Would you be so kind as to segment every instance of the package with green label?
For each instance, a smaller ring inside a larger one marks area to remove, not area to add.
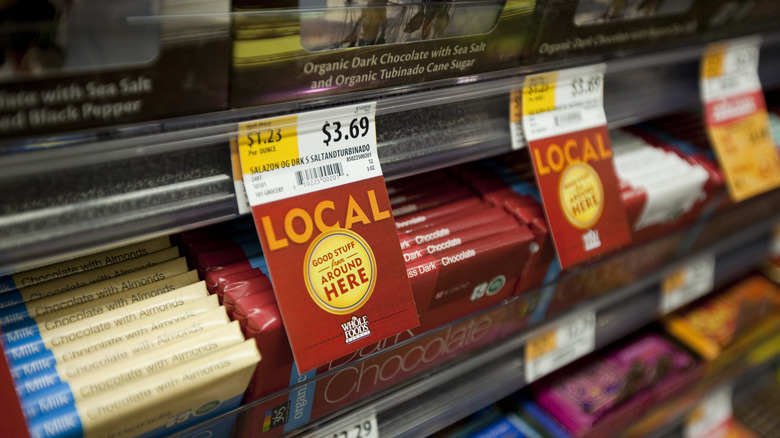
[[[232,107],[243,107],[364,90],[399,86],[433,80],[463,77],[522,65],[535,0],[492,0],[475,2],[403,0],[391,2],[384,0],[358,0],[347,2],[340,0],[234,0],[234,33],[231,102]]]

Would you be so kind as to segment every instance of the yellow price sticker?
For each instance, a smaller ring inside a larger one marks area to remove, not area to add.
[[[527,362],[533,361],[540,357],[553,351],[557,348],[557,340],[556,331],[554,330],[529,341],[525,350],[525,357]]]
[[[686,419],[686,422],[690,424],[693,423],[697,423],[703,420],[705,415],[704,408],[700,406],[699,406],[689,413]]]
[[[300,156],[298,147],[297,132],[297,116],[286,116],[282,117],[241,123],[238,128],[238,142],[241,161],[241,167],[243,174],[259,173],[285,167],[285,164],[298,160]]]
[[[703,79],[707,79],[719,77],[724,74],[725,58],[725,52],[719,49],[715,49],[704,56],[701,65],[701,76]]]
[[[671,274],[664,278],[661,285],[663,293],[668,294],[673,293],[685,286],[687,278],[686,269],[681,269]]]
[[[522,114],[526,116],[551,111],[555,109],[555,96],[556,84],[558,77],[558,72],[547,73],[529,76],[525,78],[522,94]]]
[[[510,94],[510,123],[514,124],[522,121],[523,109],[523,94],[522,90],[513,90]]]

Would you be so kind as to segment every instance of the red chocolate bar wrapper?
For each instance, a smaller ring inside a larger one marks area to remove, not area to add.
[[[479,169],[481,170],[470,172],[464,176],[464,181],[484,199],[485,195],[495,191],[506,190],[511,190],[511,189],[503,178],[488,171]]]
[[[545,219],[543,207],[531,197],[514,193],[514,196],[503,196],[503,206],[521,223],[526,224],[534,236],[530,254],[516,286],[515,296],[543,285],[548,271],[555,258],[555,249],[549,233],[549,229]]]
[[[292,365],[284,365],[288,375],[273,377],[286,386],[299,385],[248,408],[247,412],[238,419],[235,435],[242,438],[256,437],[265,438],[277,437],[301,425],[321,418],[342,408],[400,383],[448,360],[494,342],[500,333],[506,313],[505,307],[501,307],[471,319],[431,333],[422,335],[394,349],[389,348],[422,332],[416,329],[408,330],[390,338],[362,349],[309,373],[299,375]],[[271,377],[256,370],[245,401],[260,398],[259,385],[272,386]],[[267,424],[267,414],[290,412],[282,421]],[[273,353],[269,348],[259,347],[264,359]]]
[[[443,233],[442,237],[428,241],[421,241],[419,244],[415,243],[403,252],[405,261],[409,263],[420,258],[424,255],[433,255],[468,244],[481,238],[508,231],[521,226],[515,219],[503,212],[502,216],[495,220],[485,223],[481,222],[471,227],[465,229],[452,232]]]
[[[415,192],[428,185],[437,183],[443,180],[453,179],[452,177],[447,171],[441,170],[424,173],[404,178],[394,181],[386,183],[386,187],[388,196],[394,196],[408,192]]]
[[[496,190],[489,193],[485,194],[484,199],[492,205],[501,207],[513,215],[517,217],[517,211],[527,207],[538,207],[539,211],[541,211],[543,218],[544,214],[542,206],[536,199],[529,195],[525,195],[517,193],[511,187],[506,187],[506,189]]]
[[[390,205],[394,208],[405,204],[419,202],[425,198],[455,190],[467,189],[464,185],[458,181],[452,178],[446,178],[446,181],[442,180],[433,181],[425,186],[418,187],[413,190],[408,190],[389,197]]]
[[[445,204],[466,198],[474,196],[473,192],[464,186],[460,185],[454,187],[449,187],[446,191],[433,193],[408,202],[402,203],[392,206],[392,212],[394,217],[398,217],[423,211]]]
[[[255,242],[259,243],[256,231],[249,231],[220,237],[191,243],[187,246],[182,248],[188,258],[188,262],[192,262],[190,265],[195,267],[200,254],[206,252],[215,250],[237,244],[241,244]]]
[[[188,247],[191,243],[200,241],[213,239],[226,236],[234,233],[254,230],[254,225],[250,217],[243,217],[232,221],[220,223],[180,233],[177,235],[172,236],[172,240],[176,240],[176,244],[182,247]]]
[[[534,236],[529,257],[524,267],[520,278],[518,281],[514,294],[518,295],[524,292],[543,286],[549,270],[551,266],[555,261],[555,249],[549,234],[548,224],[542,219],[538,218],[532,221],[528,226]]]
[[[275,302],[275,298],[272,285],[270,280],[266,275],[262,274],[260,276],[256,276],[246,280],[226,285],[223,297],[223,304],[229,313],[232,313],[237,304],[237,302],[247,296],[264,293],[266,291],[270,291],[271,302]]]
[[[430,222],[426,222],[425,226],[417,227],[409,230],[399,231],[399,238],[402,250],[410,249],[414,244],[421,245],[430,241],[471,227],[483,225],[499,218],[507,216],[505,212],[499,208],[492,207],[479,210],[469,215],[457,214],[456,217],[450,216],[445,217],[446,220],[434,220]]]
[[[244,332],[247,339],[254,339],[261,354],[262,359],[256,368],[250,384],[244,396],[244,401],[251,401],[285,388],[290,384],[290,374],[293,367],[293,356],[277,305],[273,303],[260,307],[246,309],[247,314]],[[242,306],[239,302],[237,309]]]
[[[216,282],[215,293],[222,299],[223,299],[225,288],[232,283],[241,282],[262,275],[266,275],[261,269],[255,268],[250,268],[250,269],[230,274],[223,277],[216,275],[218,277]],[[220,271],[212,271],[217,273]]]
[[[220,282],[224,282],[224,279],[231,275],[250,270],[251,269],[261,269],[256,263],[263,256],[255,256],[248,259],[245,258],[219,266],[212,266],[200,276],[206,283],[206,289],[212,293],[217,293]]]
[[[396,229],[405,231],[417,228],[438,219],[448,216],[458,217],[454,215],[463,215],[467,212],[472,213],[478,209],[489,207],[480,199],[474,196],[469,197],[420,212],[413,214],[404,215],[399,217],[395,217]]]
[[[492,235],[454,249],[440,253],[436,256],[423,256],[418,262],[407,265],[407,275],[411,283],[420,316],[421,328],[425,330],[436,327],[507,298],[513,293],[516,281],[520,275],[529,253],[529,247],[534,237],[528,227],[518,227],[508,232]]]
[[[237,300],[230,316],[234,320],[238,322],[243,331],[244,329],[245,331],[249,318],[260,309],[270,305],[276,305],[275,295],[274,295],[272,290],[266,289],[255,293],[244,296]]]
[[[260,244],[233,245],[208,252],[201,253],[197,262],[197,268],[201,278],[204,278],[205,273],[211,270],[219,269],[222,267],[231,263],[240,261],[251,257],[260,255],[262,252]]]

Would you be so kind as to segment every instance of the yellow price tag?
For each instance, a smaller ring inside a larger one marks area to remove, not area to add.
[[[719,77],[724,74],[725,56],[725,52],[721,50],[716,49],[704,55],[701,65],[701,77],[706,79]]]
[[[703,420],[705,415],[704,408],[700,406],[699,406],[689,413],[689,414],[686,419],[687,424],[688,423],[697,423]]]
[[[685,286],[687,280],[686,269],[681,269],[669,275],[663,279],[661,287],[664,294],[668,294],[673,293],[678,290]]]
[[[556,83],[558,78],[558,72],[550,72],[526,77],[523,85],[522,114],[527,115],[537,114],[554,110],[555,106]]]
[[[277,118],[254,121],[239,124],[238,131],[238,142],[241,161],[242,174],[258,173],[285,167],[285,164],[299,159],[299,153],[297,135],[297,116],[286,116]]]
[[[527,362],[535,360],[540,357],[555,350],[557,348],[556,335],[556,331],[554,330],[529,341],[526,346],[525,357]]]
[[[523,102],[523,92],[520,90],[513,90],[510,94],[510,124],[520,123],[522,121],[523,107],[522,100]]]

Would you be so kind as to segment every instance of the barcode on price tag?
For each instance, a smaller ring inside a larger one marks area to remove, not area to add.
[[[593,351],[595,347],[595,334],[596,316],[594,311],[589,310],[564,319],[558,323],[557,327],[531,339],[526,345],[525,352],[525,373],[526,381],[530,383],[556,370]]]
[[[371,413],[357,417],[349,418],[332,425],[319,430],[311,436],[314,438],[379,438],[377,418],[375,413]]]
[[[685,423],[684,434],[684,438],[704,438],[714,436],[722,436],[714,432],[718,429],[722,427],[732,418],[732,387],[727,385],[710,394],[687,418]]]
[[[682,267],[667,275],[661,282],[661,302],[660,313],[667,314],[696,299],[708,293],[713,289],[714,283],[714,275],[715,259],[712,254],[704,254],[688,262]]]

